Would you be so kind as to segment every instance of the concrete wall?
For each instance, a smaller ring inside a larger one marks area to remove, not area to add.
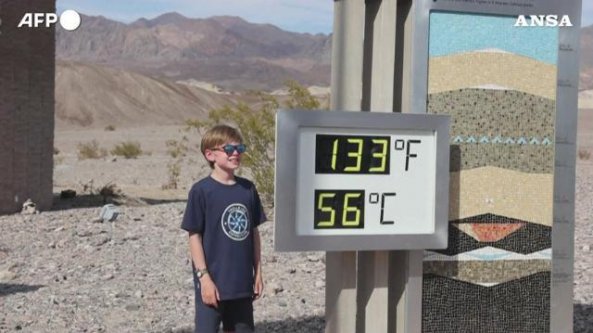
[[[19,22],[25,12],[55,12],[55,0],[0,0],[0,105],[0,214],[13,213],[21,210],[23,202],[30,197],[41,211],[51,208],[52,198],[54,121],[55,32],[55,28],[17,28]]]

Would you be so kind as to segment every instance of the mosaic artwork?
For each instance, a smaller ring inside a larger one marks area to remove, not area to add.
[[[552,27],[522,29],[514,27],[515,17],[442,12],[431,12],[430,20],[427,113],[451,115],[450,205],[449,212],[449,247],[443,250],[425,251],[424,265],[422,332],[449,332],[516,333],[549,332],[552,249],[553,191],[558,30]]]

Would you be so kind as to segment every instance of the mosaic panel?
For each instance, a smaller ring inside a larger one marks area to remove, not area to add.
[[[552,206],[541,204],[551,200],[553,191],[553,174],[542,174],[526,173],[495,167],[482,167],[480,168],[450,173],[449,195],[450,199],[449,212],[449,219],[461,219],[486,213],[490,213],[500,216],[511,216],[516,219],[528,221],[534,223],[552,226]]]
[[[489,246],[518,253],[527,254],[551,248],[551,236],[552,228],[548,226],[531,223],[525,221],[499,216],[492,214],[486,214],[478,216],[459,220],[452,221],[453,225],[481,223],[497,224],[501,225],[523,223],[524,226],[506,237],[500,240],[492,242],[481,242],[464,232],[460,228],[452,227],[449,228],[448,248],[443,250],[433,250],[436,252],[448,255],[453,255],[470,251]]]
[[[490,286],[510,281],[540,272],[550,271],[552,263],[548,260],[494,260],[492,261],[425,261],[423,265],[424,269],[424,274],[433,274],[471,283]]]
[[[541,272],[526,277],[489,287],[482,286],[432,274],[425,274],[423,278],[423,333],[431,333],[455,332],[460,333],[521,333],[548,332],[550,323],[550,284],[551,280],[549,272]]]
[[[427,109],[429,113],[451,115],[451,172],[483,166],[494,166],[526,172],[541,173],[551,173],[553,169],[554,155],[554,134],[555,100],[516,91],[480,89],[463,89],[429,95]]]
[[[427,113],[451,115],[450,208],[449,247],[443,250],[426,251],[424,261],[423,332],[484,332],[488,333],[519,332],[549,332],[551,250],[556,104],[556,84],[558,37],[558,28],[518,29],[514,27],[515,17],[441,12],[432,12],[430,17]]]
[[[431,58],[429,63],[430,71],[430,80],[428,88],[429,94],[468,88],[500,89],[521,91],[532,95],[544,97],[550,99],[555,99],[556,85],[553,79],[556,74],[556,66],[526,57],[519,57],[513,53],[497,52],[490,50],[486,51],[457,54],[450,56],[435,57]],[[529,76],[522,75],[526,71],[530,72]]]

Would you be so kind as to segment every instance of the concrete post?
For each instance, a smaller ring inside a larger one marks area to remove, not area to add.
[[[405,30],[412,26],[409,19],[411,0],[335,0],[335,7],[332,64],[332,87],[331,108],[335,110],[362,111],[401,112],[404,105],[408,111],[410,88],[404,85],[410,81],[409,44],[410,32]],[[326,333],[342,332],[420,332],[422,276],[422,251],[364,251],[357,254],[353,252],[328,253],[326,261]]]
[[[24,201],[30,198],[37,204],[38,209],[43,210],[49,209],[52,204],[54,118],[55,29],[42,27],[38,28],[17,27],[25,12],[55,12],[55,0],[0,0],[0,189],[0,214],[13,213],[20,210]]]

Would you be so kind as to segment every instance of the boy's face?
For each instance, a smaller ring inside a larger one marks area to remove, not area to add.
[[[215,168],[219,168],[227,172],[233,172],[240,167],[241,155],[245,150],[245,146],[243,144],[236,142],[229,142],[215,147],[211,149],[206,149],[205,156],[208,161],[213,162]]]

